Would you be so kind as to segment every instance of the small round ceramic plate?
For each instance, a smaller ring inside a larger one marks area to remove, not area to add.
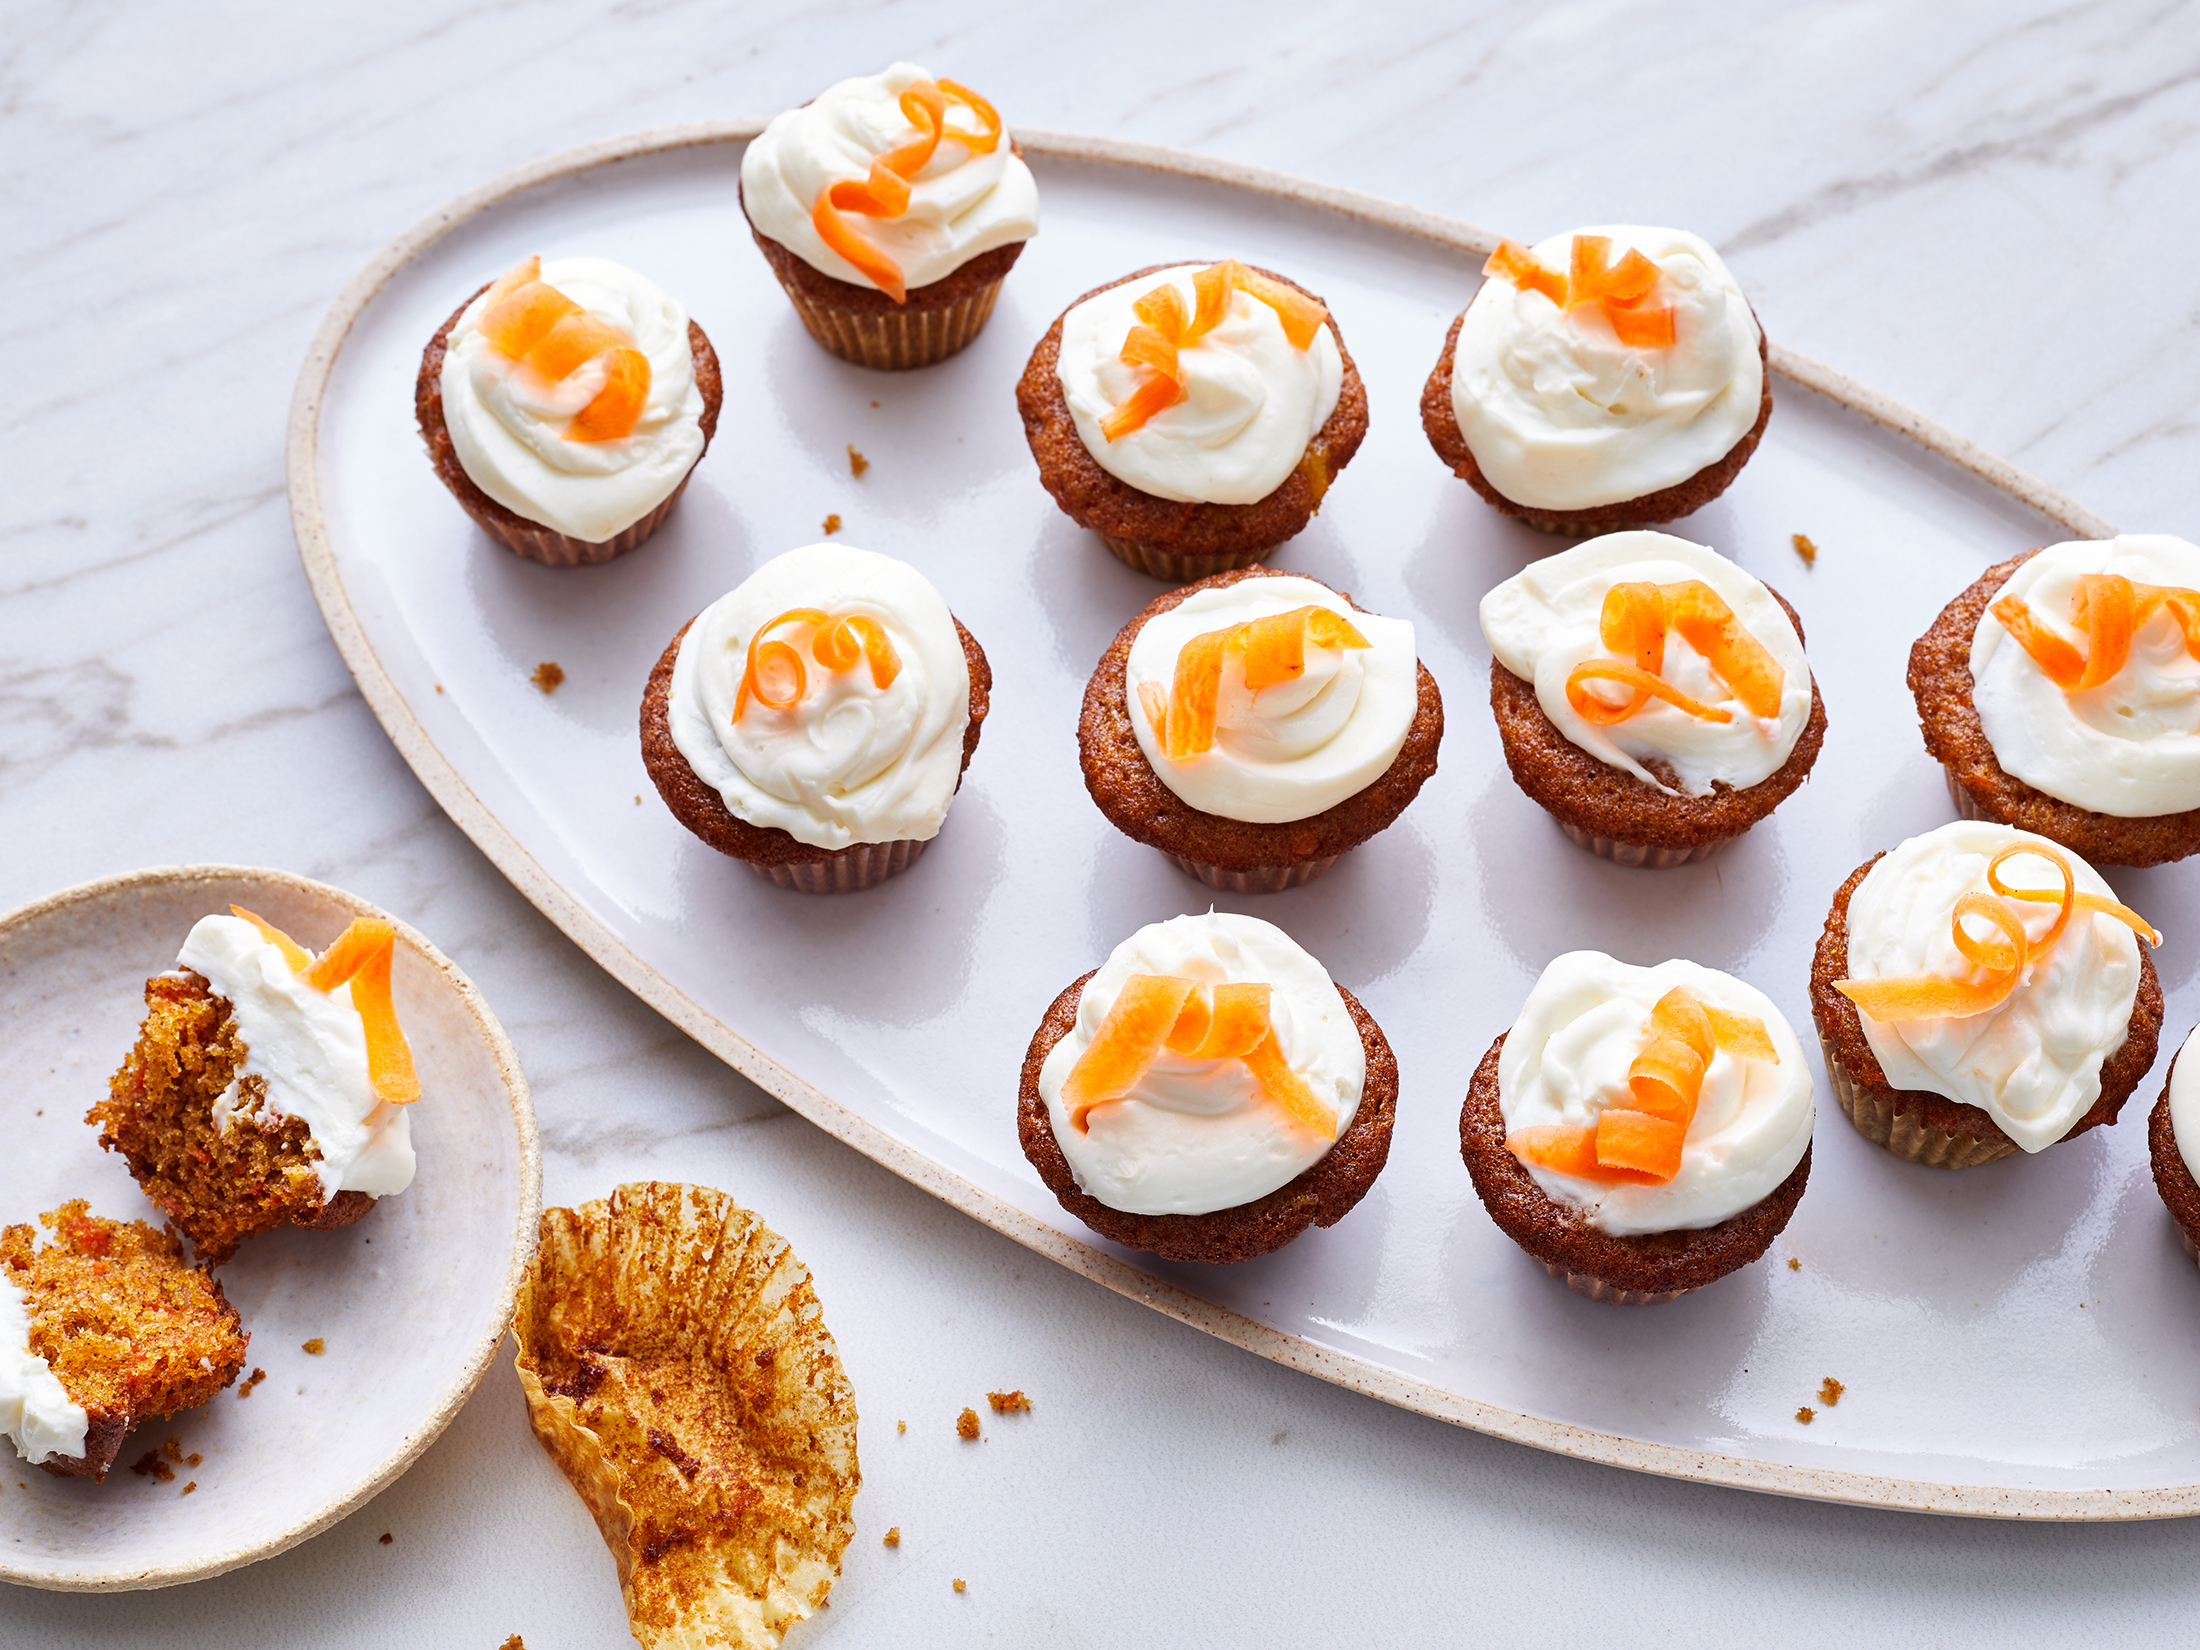
[[[540,1212],[540,1157],[531,1102],[512,1047],[471,982],[424,938],[399,921],[394,996],[422,1078],[423,1097],[413,1115],[417,1179],[354,1226],[326,1233],[284,1228],[251,1241],[218,1274],[250,1337],[247,1370],[266,1374],[247,1395],[242,1379],[202,1408],[140,1425],[104,1484],[54,1478],[27,1465],[0,1439],[0,1579],[67,1590],[147,1588],[200,1579],[270,1556],[333,1525],[393,1482],[446,1426],[475,1387],[506,1328],[519,1275],[531,1256]],[[10,1076],[0,1098],[7,1148],[0,1152],[0,1223],[24,1223],[76,1196],[102,1216],[160,1221],[118,1157],[103,1150],[84,1117],[135,1040],[145,978],[168,969],[193,922],[238,902],[318,948],[356,916],[388,915],[343,891],[278,871],[222,866],[161,867],[70,888],[0,918],[0,1025]],[[160,1471],[131,1470],[173,1440]]]

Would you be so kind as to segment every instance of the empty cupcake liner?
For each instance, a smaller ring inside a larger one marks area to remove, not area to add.
[[[1164,857],[1208,886],[1224,891],[1241,894],[1272,893],[1311,882],[1336,864],[1341,855],[1302,860],[1294,864],[1245,868],[1228,868],[1195,860],[1163,850]]]
[[[1590,1274],[1569,1271],[1558,1263],[1541,1262],[1548,1274],[1563,1281],[1570,1290],[1588,1299],[1607,1304],[1623,1306],[1651,1306],[1667,1303],[1697,1291],[1703,1286],[1665,1291],[1647,1292],[1622,1289]]]
[[[928,846],[928,840],[905,839],[887,842],[860,844],[836,852],[824,860],[774,863],[740,860],[747,868],[779,887],[814,894],[841,894],[869,889],[910,867]]]
[[[807,330],[829,352],[852,363],[879,370],[909,370],[932,365],[961,351],[976,338],[992,311],[1003,282],[998,280],[943,308],[910,307],[887,312],[855,311],[814,300],[792,285],[781,283]]]
[[[1571,841],[1599,857],[1626,868],[1667,869],[1702,862],[1734,839],[1722,838],[1681,849],[1625,842],[1595,834],[1560,819],[1558,825]]]
[[[1821,1034],[1820,1039],[1828,1079],[1839,1105],[1860,1134],[1903,1160],[1937,1169],[1956,1170],[1980,1165],[2013,1155],[2018,1148],[2007,1140],[1980,1139],[1928,1126],[1917,1115],[1898,1112],[1892,1100],[1855,1082],[1839,1061],[1831,1044]]]

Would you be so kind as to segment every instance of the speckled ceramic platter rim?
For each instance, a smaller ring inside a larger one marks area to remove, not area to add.
[[[249,1544],[189,1566],[59,1574],[19,1569],[0,1555],[0,1580],[65,1592],[151,1589],[205,1579],[281,1553],[341,1521],[387,1488],[437,1439],[472,1394],[502,1342],[521,1278],[532,1261],[542,1212],[540,1147],[532,1102],[516,1053],[476,986],[442,952],[409,925],[345,890],[280,870],[246,866],[199,864],[153,867],[71,886],[0,915],[0,946],[17,930],[75,906],[95,904],[141,889],[211,881],[256,881],[326,900],[360,916],[391,922],[407,947],[434,968],[465,1009],[493,1059],[510,1106],[520,1168],[520,1192],[509,1260],[490,1328],[476,1341],[426,1417],[347,1499]]]
[[[321,509],[318,423],[332,372],[353,324],[399,270],[457,226],[513,195],[545,183],[645,155],[747,140],[764,122],[740,119],[666,126],[579,146],[506,173],[431,214],[386,245],[338,297],[307,353],[294,395],[288,434],[288,473],[294,527],[304,565],[327,624],[371,708],[430,793],[523,894],[619,981],[703,1045],[814,1123],[926,1191],[1087,1278],[1265,1358],[1401,1407],[1556,1453],[1687,1480],[1863,1505],[1973,1516],[2096,1521],[2200,1514],[2200,1485],[2077,1491],[1952,1484],[1772,1463],[1638,1440],[1540,1418],[1476,1400],[1304,1341],[1164,1283],[1031,1217],[898,1141],[762,1052],[673,986],[566,893],[486,806],[432,740],[378,659],[345,590]],[[1159,147],[1088,136],[1017,129],[1017,141],[1031,154],[1155,171],[1314,207],[1469,253],[1488,253],[1498,236],[1455,220],[1347,189]],[[1975,444],[1814,360],[1775,344],[1770,351],[1774,373],[1908,439],[2080,537],[2113,536],[2115,529],[2070,499]]]

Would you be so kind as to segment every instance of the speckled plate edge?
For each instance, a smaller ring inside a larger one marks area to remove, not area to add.
[[[241,865],[195,864],[151,867],[70,886],[0,915],[0,941],[22,926],[73,906],[98,902],[132,889],[197,882],[247,880],[276,885],[331,901],[356,915],[391,922],[404,944],[441,974],[467,1011],[494,1060],[511,1109],[520,1163],[519,1215],[512,1234],[512,1251],[490,1330],[479,1339],[425,1421],[348,1498],[258,1542],[193,1565],[141,1570],[86,1571],[62,1575],[21,1570],[0,1554],[0,1580],[55,1591],[122,1591],[160,1588],[213,1577],[278,1554],[318,1534],[357,1511],[398,1479],[444,1430],[475,1391],[504,1338],[521,1278],[531,1264],[539,1231],[542,1193],[539,1138],[530,1094],[515,1051],[478,989],[439,949],[408,924],[348,891],[285,871]]]
[[[641,156],[753,138],[765,121],[743,118],[669,125],[584,144],[507,172],[428,215],[382,248],[336,300],[306,354],[291,404],[286,461],[294,530],[308,578],[338,649],[397,749],[448,815],[535,906],[622,984],[709,1050],[820,1127],[913,1184],[1074,1272],[1264,1358],[1394,1405],[1555,1453],[1685,1480],[1857,1505],[1981,1517],[2100,1522],[2200,1514],[2200,1484],[2124,1490],[2035,1490],[1914,1480],[1764,1462],[1606,1434],[1481,1402],[1275,1330],[1160,1280],[1037,1220],[898,1141],[766,1055],[670,984],[562,888],[481,801],[434,743],[378,659],[345,591],[321,509],[317,427],[328,382],[351,326],[398,271],[455,227],[510,196],[550,181]],[[1158,146],[1092,136],[1018,128],[1014,135],[1027,153],[1166,173],[1319,208],[1476,255],[1494,250],[1499,236],[1453,219],[1360,192]],[[2116,529],[2063,494],[1954,432],[1809,357],[1775,344],[1769,352],[1772,371],[1917,444],[2080,537],[2113,537]]]

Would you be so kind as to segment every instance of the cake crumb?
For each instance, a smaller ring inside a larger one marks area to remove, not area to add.
[[[434,691],[439,695],[444,693],[444,689],[441,683],[435,684]]]
[[[499,1650],[526,1650],[521,1635],[515,1633],[508,1638]]]
[[[310,1355],[322,1355],[325,1351],[325,1344],[322,1338],[316,1337],[302,1343],[302,1350]]]
[[[856,478],[861,478],[870,466],[868,459],[850,444],[847,447],[851,475]]]
[[[959,1594],[966,1590],[966,1584],[964,1579],[958,1577],[953,1579],[952,1583],[953,1591]]]
[[[836,513],[825,515],[822,524],[822,532],[829,536],[838,532],[842,525],[842,518]]]
[[[1801,1424],[1808,1425],[1815,1420],[1815,1411],[1808,1406],[1799,1407],[1795,1414],[1795,1420]]]
[[[173,1481],[175,1474],[166,1461],[162,1460],[158,1451],[149,1449],[130,1467],[133,1473],[140,1476],[150,1476],[161,1482]]]
[[[965,1407],[961,1412],[956,1422],[956,1431],[958,1436],[966,1440],[974,1440],[980,1437],[980,1424],[974,1408]]]
[[[889,1529],[882,1538],[882,1545],[889,1547],[898,1547],[900,1543],[900,1530],[897,1525]]]
[[[1801,1266],[1799,1258],[1795,1257],[1790,1257],[1787,1262],[1788,1269],[1792,1271],[1799,1271]]]
[[[182,1463],[185,1457],[178,1437],[171,1436],[165,1439],[161,1447],[161,1452],[170,1462]]]
[[[993,1413],[1030,1412],[1032,1406],[1030,1401],[1019,1388],[1008,1392],[988,1392],[987,1396]]]
[[[254,1388],[267,1378],[265,1370],[255,1366],[245,1381],[241,1385],[238,1392],[239,1399],[249,1398]]]
[[[1817,546],[1809,536],[1799,533],[1791,535],[1793,547],[1806,566],[1814,565],[1818,552]]]
[[[907,1430],[907,1425],[905,1420],[901,1420],[897,1422],[897,1432],[901,1434],[905,1434]]]
[[[198,1452],[192,1452],[185,1459],[185,1464],[195,1467],[203,1463],[203,1455]]]
[[[880,406],[880,402],[877,400],[872,400],[869,405],[875,409]]]
[[[1836,1407],[1845,1389],[1845,1384],[1833,1377],[1829,1376],[1822,1381],[1818,1395],[1821,1403],[1827,1408]]]
[[[188,1481],[178,1495],[187,1495],[195,1491],[198,1486],[195,1481]]]
[[[394,1538],[392,1532],[383,1532],[378,1539],[379,1544],[386,1545],[392,1544]]]
[[[546,695],[553,693],[565,681],[565,673],[560,665],[552,660],[539,663],[530,678],[534,686]]]

